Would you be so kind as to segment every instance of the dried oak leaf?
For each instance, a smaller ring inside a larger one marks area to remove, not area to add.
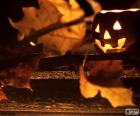
[[[0,26],[1,24],[0,31],[0,74],[0,100],[7,99],[3,91],[3,87],[8,86],[12,86],[22,88],[30,88],[29,82],[30,78],[30,76],[35,69],[39,59],[40,59],[40,55],[38,56],[27,56],[28,53],[28,55],[32,55],[26,51],[28,50],[25,50],[25,46],[24,46],[17,41],[17,30],[13,28],[12,27],[9,22],[8,18],[10,18],[14,21],[18,21],[21,19],[22,15],[22,9],[23,5],[25,7],[32,6],[36,7],[38,6],[36,2],[36,0],[3,0],[1,1],[0,10],[1,17],[0,20]],[[27,58],[26,60],[24,59],[26,57]]]
[[[95,75],[87,78],[85,75],[85,74],[84,70],[82,66],[80,68],[80,90],[82,95],[86,98],[92,98],[96,96],[99,91],[100,91],[102,97],[107,99],[112,105],[113,107],[124,106],[133,106],[134,104],[132,100],[133,94],[132,90],[125,87],[120,79],[120,75],[123,74],[123,70],[123,69],[120,68],[120,65],[121,61],[95,61],[94,66],[93,64],[92,71],[89,73],[92,73],[92,75]],[[119,73],[120,71],[121,70],[122,72],[120,73]],[[120,74],[118,76],[117,72],[118,73]],[[89,80],[91,79],[92,81]]]
[[[24,16],[22,20],[16,23],[10,21],[14,28],[15,28],[20,31],[19,35],[19,39],[22,39],[25,35],[29,35],[34,32],[34,33],[38,30],[42,29],[42,28],[54,23],[62,21],[60,23],[67,22],[77,19],[84,15],[84,12],[77,3],[73,1],[71,4],[71,6],[66,2],[62,0],[57,2],[57,0],[56,1],[48,0],[38,0],[39,6],[41,7],[37,8],[33,7],[27,8],[23,8]],[[40,37],[38,42],[41,43],[43,43],[45,45],[44,49],[46,56],[46,57],[56,55],[60,55],[65,54],[66,51],[72,49],[79,44],[85,35],[86,29],[85,23],[82,23],[69,27],[64,28],[51,32]]]
[[[6,86],[11,86],[17,88],[26,88],[32,90],[30,84],[29,84],[31,76],[32,76],[32,74],[36,69],[38,65],[39,61],[41,57],[41,54],[36,54],[38,55],[30,55],[25,58],[24,57],[24,61],[22,61],[19,63],[5,70],[1,70],[0,73],[0,100],[7,99],[7,98],[4,93],[3,94],[2,88]]]
[[[7,97],[6,96],[2,90],[1,88],[0,90],[0,101],[3,100],[7,100]]]
[[[95,0],[87,0],[87,1],[91,6],[91,7],[94,12],[94,14],[93,15],[86,18],[87,21],[92,22],[93,22],[94,16],[99,12],[102,10],[102,5],[101,7],[100,3]]]

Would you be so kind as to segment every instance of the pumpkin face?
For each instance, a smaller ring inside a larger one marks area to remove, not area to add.
[[[128,48],[135,44],[139,37],[139,29],[140,23],[139,25],[140,15],[140,10],[138,9],[130,9],[126,10],[108,10],[110,11],[104,10],[102,11],[96,15],[94,20],[93,23],[93,38],[96,46],[105,53],[109,52],[107,51],[114,52],[121,52],[127,50],[128,50]]]
[[[134,65],[133,63],[132,66],[130,62],[130,68],[125,68],[124,65],[128,63],[127,60],[109,60],[89,61],[85,61],[83,67],[84,71],[84,75],[87,80],[92,83],[103,86],[110,86],[112,82],[113,84],[120,79],[121,76],[126,74],[130,74],[134,72],[136,72],[135,68],[140,68],[138,64],[140,64],[140,57],[139,53],[140,45],[140,34],[139,29],[140,25],[139,20],[140,22],[140,10],[138,9],[131,9],[127,10],[120,10],[102,11],[96,15],[94,20],[93,22],[93,26],[92,31],[94,42],[98,49],[102,51],[104,53],[121,52],[126,51],[136,58],[137,59],[131,59],[134,60]],[[111,86],[115,86],[117,85],[113,85]]]

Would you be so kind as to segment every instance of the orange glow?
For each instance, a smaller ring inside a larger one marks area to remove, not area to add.
[[[95,32],[100,33],[100,29],[99,24],[98,24],[95,30]]]
[[[110,12],[118,13],[126,11],[130,11],[135,12],[139,10],[140,10],[140,9],[132,8],[133,9],[121,10],[116,9],[114,10],[102,10],[101,13],[104,14]]]
[[[129,9],[129,11],[133,11],[134,12],[140,10],[140,9]]]
[[[31,41],[32,42],[29,42],[31,46],[36,46],[36,44],[35,43]]]
[[[127,38],[122,38],[118,40],[118,46],[114,48],[109,44],[104,44],[106,45],[102,46],[100,41],[96,39],[95,38],[95,43],[105,54],[107,50],[112,49],[122,49],[123,45],[124,46],[126,39]],[[119,30],[122,29],[120,24],[119,21],[116,21],[113,26],[114,31],[115,30]],[[104,39],[106,40],[111,39],[111,37],[108,31],[106,30],[104,34]],[[100,24],[98,24],[95,30],[95,32],[99,32],[98,33],[100,32],[99,25]]]
[[[80,91],[83,97],[86,98],[91,98],[95,97],[98,93],[100,90],[100,93],[101,97],[105,98],[110,102],[113,107],[124,106],[134,106],[134,104],[132,100],[133,94],[132,90],[128,89],[123,86],[117,87],[111,87],[101,86],[96,84],[90,83],[87,79],[84,74],[84,70],[82,65],[80,68]],[[97,68],[98,67],[105,68],[101,65],[102,63],[105,64],[109,62],[111,62],[113,61],[100,61],[99,60]],[[114,62],[118,62],[119,61],[114,61]],[[117,82],[119,85],[121,82],[120,83]]]
[[[87,81],[85,76],[84,73],[83,67],[81,65],[80,70],[80,93],[81,93],[83,97],[87,98],[91,98],[96,96],[98,94],[99,90],[98,91],[98,86],[94,85]]]
[[[111,37],[108,31],[106,30],[104,34],[104,39],[111,39]]]
[[[97,39],[95,39],[95,43],[105,54],[106,50],[104,50],[103,46],[102,46],[100,41]]]
[[[122,29],[120,24],[119,21],[116,21],[114,25],[113,24],[113,29],[116,30],[121,30]]]
[[[127,38],[122,38],[118,40],[118,47],[116,48],[120,49],[124,46],[126,39]]]
[[[0,100],[7,100],[7,98],[1,88],[0,89]]]
[[[112,49],[123,49],[124,43],[125,45],[126,38],[122,38],[118,40],[118,46],[114,48],[109,44],[104,44],[106,45],[102,46],[100,41],[97,39],[95,39],[95,43],[105,54],[107,50]],[[125,49],[124,48],[124,50],[125,50]]]
[[[105,54],[108,49],[113,49],[111,45],[110,44],[106,44],[103,46],[102,47],[101,42],[97,39],[95,39],[95,43]]]
[[[111,45],[109,44],[105,44],[104,46],[105,50],[112,49],[113,49]]]

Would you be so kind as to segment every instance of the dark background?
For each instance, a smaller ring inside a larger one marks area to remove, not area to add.
[[[103,7],[103,9],[118,9],[131,8],[129,7],[133,8],[131,7],[135,8],[139,8],[140,6],[140,0],[95,0],[99,2],[100,2]]]

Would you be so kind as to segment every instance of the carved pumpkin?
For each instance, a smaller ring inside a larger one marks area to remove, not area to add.
[[[127,50],[131,47],[136,43],[137,45],[137,42],[140,43],[139,33],[140,22],[139,24],[140,18],[140,10],[138,9],[130,9],[126,10],[104,10],[97,14],[93,22],[93,38],[96,46],[105,53],[109,52],[121,52]]]
[[[129,63],[127,58],[124,60],[111,60],[91,61],[85,61],[84,67],[85,75],[88,81],[101,85],[103,85],[107,86],[114,82],[118,79],[124,74],[128,74],[129,73],[134,72],[134,67],[138,67],[139,70],[140,68],[140,57],[139,53],[140,45],[140,35],[139,31],[140,23],[139,24],[140,18],[140,10],[138,9],[130,9],[126,10],[110,10],[108,11],[104,10],[100,12],[96,15],[94,20],[93,23],[92,33],[94,42],[98,50],[105,54],[108,53],[116,53],[126,51],[131,54],[135,58],[131,60],[136,63],[130,64]],[[129,64],[131,66],[126,68],[126,63],[127,65]],[[135,66],[135,64],[137,65],[139,66]]]
[[[140,35],[139,31],[140,25],[139,20],[140,22],[140,10],[138,9],[129,9],[127,10],[116,10],[106,11],[104,10],[97,14],[93,22],[93,31],[92,29],[93,40],[98,50],[103,51],[98,53],[100,56],[100,53],[108,54],[108,56],[112,56],[108,53],[116,53],[126,51],[131,57],[135,57],[137,60],[136,64],[138,65],[138,69],[137,67],[132,65],[132,67],[128,69],[129,68],[124,68],[124,60],[128,60],[128,58],[121,60],[110,60],[88,61],[89,60],[84,61],[83,66],[80,67],[80,90],[82,95],[86,98],[91,98],[96,96],[99,91],[100,91],[101,98],[102,97],[107,99],[110,101],[111,105],[115,107],[120,106],[124,106],[133,105],[132,99],[132,95],[133,95],[131,90],[124,87],[124,84],[120,78],[122,75],[137,74],[137,71],[140,71],[140,57],[139,53],[140,43]]]

